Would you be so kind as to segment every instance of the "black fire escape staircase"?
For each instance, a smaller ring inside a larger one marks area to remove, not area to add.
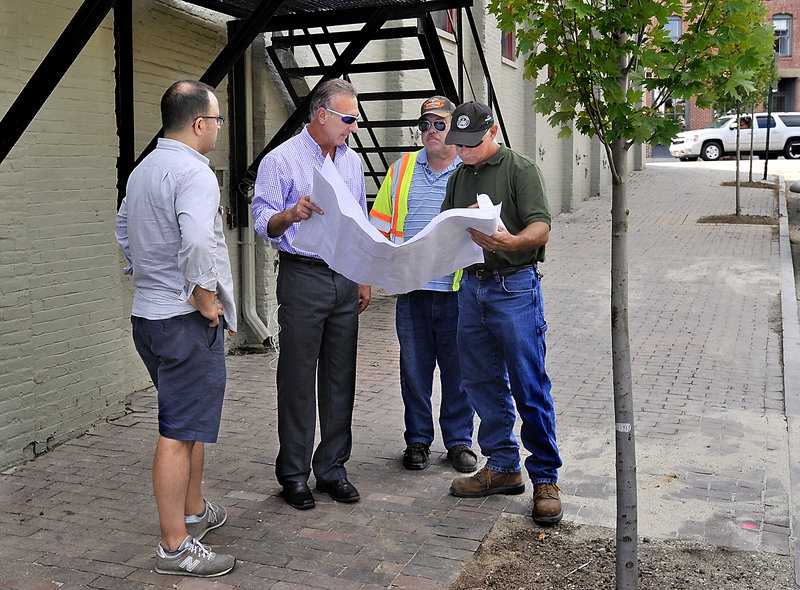
[[[422,101],[432,95],[443,94],[458,102],[459,95],[452,77],[438,33],[429,12],[431,3],[402,4],[402,11],[395,7],[372,10],[364,20],[364,14],[352,14],[358,20],[348,21],[347,14],[337,23],[331,24],[329,15],[321,19],[318,28],[309,16],[297,20],[276,18],[269,23],[272,35],[267,54],[291,101],[293,112],[248,168],[245,181],[237,184],[240,190],[252,184],[260,161],[266,153],[296,133],[308,119],[311,95],[316,85],[327,79],[341,77],[353,81],[359,91],[359,109],[363,118],[359,123],[359,133],[352,135],[352,148],[361,155],[365,170],[368,199],[374,198],[389,166],[400,154],[420,148],[399,139],[409,135],[386,130],[416,127],[416,114]],[[378,61],[358,60],[369,45],[394,41],[419,47],[419,57]],[[359,83],[373,75],[380,78],[379,87],[384,85],[389,74],[414,71],[419,82],[415,87],[404,87],[390,91],[371,91],[368,84]],[[405,112],[407,118],[389,119],[372,117],[371,112],[387,112],[386,103],[398,103],[395,112]],[[300,47],[313,57],[312,63],[298,64],[293,55]],[[458,0],[439,4],[451,8],[467,5],[472,0]],[[417,23],[408,25],[409,17],[414,17]]]
[[[411,101],[411,112],[426,98],[436,94],[457,97],[455,86],[444,61],[444,54],[430,16],[426,15],[418,18],[417,26],[388,26],[376,30],[370,37],[371,42],[392,39],[410,39],[418,42],[425,58],[363,63],[342,64],[343,76],[349,80],[352,74],[382,74],[393,72],[428,71],[430,75],[427,85],[393,91],[359,93],[362,119],[359,123],[360,133],[353,135],[354,150],[362,156],[368,188],[376,193],[389,165],[399,154],[419,148],[409,144],[401,145],[379,141],[376,129],[414,127],[417,119],[371,119],[368,114],[370,110],[366,103],[379,103]],[[310,77],[326,76],[330,70],[317,46],[324,43],[336,60],[341,62],[342,56],[337,48],[337,43],[347,43],[348,47],[360,47],[365,36],[361,30],[349,32],[332,32],[325,26],[320,33],[313,33],[305,29],[302,35],[274,36],[267,53],[289,92],[295,108],[303,112],[309,111],[307,100],[309,88],[306,80]],[[307,66],[291,65],[292,50],[300,46],[309,47],[316,60],[316,65]],[[265,148],[264,154],[286,138],[283,128]],[[306,92],[300,95],[298,87]]]
[[[246,211],[260,161],[267,153],[295,134],[308,119],[311,96],[316,86],[326,79],[342,77],[353,82],[359,92],[359,133],[352,135],[351,146],[361,157],[364,164],[368,202],[373,200],[389,166],[400,154],[420,148],[408,142],[409,133],[402,130],[416,129],[418,107],[426,97],[438,94],[448,96],[456,103],[474,98],[475,92],[464,92],[464,74],[472,86],[463,58],[462,14],[466,16],[489,93],[489,102],[494,109],[506,144],[508,137],[471,8],[472,0],[379,0],[372,6],[363,5],[359,8],[342,8],[277,15],[268,22],[264,32],[270,36],[267,49],[268,58],[288,97],[291,113],[283,125],[266,143],[263,149],[245,169],[243,165],[244,154],[232,154],[231,167],[232,181],[230,226],[241,226],[247,223]],[[457,46],[457,64],[452,68],[458,72],[458,82],[454,82],[438,30],[431,15],[437,11],[446,11]],[[375,51],[366,51],[371,46],[391,43],[404,47],[401,54],[415,57],[369,61],[364,55],[382,55],[381,46]],[[373,89],[385,87],[393,74],[400,77],[402,73],[411,73],[398,88],[386,91]],[[243,104],[235,96],[244,92],[244,79],[238,85],[232,76],[230,105]],[[386,118],[386,112],[406,113],[404,117]],[[298,63],[297,54],[303,54],[303,63]],[[378,82],[370,85],[370,75]]]
[[[360,133],[353,136],[353,148],[361,154],[365,168],[368,197],[376,193],[389,165],[402,153],[416,148],[402,141],[402,128],[415,129],[419,104],[429,95],[444,94],[456,102],[472,99],[463,90],[464,69],[462,27],[462,14],[466,14],[489,93],[489,102],[494,109],[506,143],[508,139],[471,9],[473,0],[185,0],[190,3],[234,17],[228,24],[228,43],[200,78],[216,88],[228,75],[230,134],[230,202],[228,223],[231,228],[247,225],[249,196],[260,161],[267,152],[296,133],[308,119],[310,97],[317,84],[332,77],[352,78],[359,92]],[[133,166],[153,148],[160,131],[137,159],[134,155],[133,33],[133,0],[84,0],[75,15],[0,122],[0,164],[4,160],[109,12],[114,9],[117,121],[120,149],[118,168],[118,202],[123,196],[126,179]],[[270,34],[268,55],[291,100],[292,113],[254,161],[248,163],[246,138],[244,53],[259,33]],[[431,15],[439,10],[457,13],[457,23],[451,23],[457,45],[457,87]],[[420,57],[369,62],[362,56],[370,43],[389,43],[396,39],[398,45],[420,46]],[[428,72],[413,78],[423,81],[416,85],[382,92],[371,88],[383,88],[392,72]],[[296,63],[292,53],[311,51],[312,63]],[[388,119],[371,113],[407,113],[406,118]],[[379,83],[371,85],[369,76],[381,77]],[[388,108],[387,103],[397,103],[397,108]]]

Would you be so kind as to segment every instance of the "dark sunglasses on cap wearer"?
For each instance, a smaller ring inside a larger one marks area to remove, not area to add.
[[[324,109],[341,117],[343,123],[349,125],[357,121],[361,118],[361,114],[356,115],[354,116],[341,113],[329,107],[322,105],[315,107],[318,109]]]
[[[434,129],[442,133],[447,127],[448,123],[442,120],[431,121],[423,120],[418,123],[418,127],[421,132],[426,132],[433,126]]]
[[[489,132],[489,130],[487,130],[481,138],[481,139],[478,143],[473,145],[459,144],[452,144],[459,148],[464,148],[473,149],[479,146],[483,143],[486,136]]]

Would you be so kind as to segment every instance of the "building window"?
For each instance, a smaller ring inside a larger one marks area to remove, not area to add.
[[[677,43],[679,40],[682,33],[682,18],[679,16],[670,16],[666,24],[665,28],[668,33],[670,39]]]
[[[792,16],[787,14],[773,15],[773,24],[775,35],[775,50],[778,55],[782,57],[791,56],[792,34]]]
[[[516,46],[515,32],[503,32],[501,39],[501,56],[511,61],[515,61],[515,52]]]
[[[685,99],[670,96],[665,89],[654,89],[652,93],[652,105],[656,106],[661,116],[670,119],[676,120],[680,125],[682,130],[685,129],[685,125],[687,112],[687,105]]]
[[[449,9],[445,10],[437,11],[431,13],[431,16],[436,27],[448,33],[455,34],[455,19],[456,21],[455,9]]]

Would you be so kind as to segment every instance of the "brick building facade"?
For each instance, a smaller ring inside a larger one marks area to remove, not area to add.
[[[798,27],[800,16],[800,0],[764,0],[768,11],[767,20],[775,29],[775,43],[778,80],[774,88],[772,99],[772,111],[795,111],[800,109],[800,40],[800,31]],[[717,113],[712,109],[699,109],[693,99],[686,102],[672,99],[665,107],[665,115],[682,119],[686,129],[699,129],[709,125]],[[681,23],[681,30],[685,32],[685,23]],[[766,111],[766,104],[762,107]]]

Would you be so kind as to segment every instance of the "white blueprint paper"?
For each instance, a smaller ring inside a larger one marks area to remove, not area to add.
[[[500,204],[490,208],[452,209],[441,213],[413,238],[399,245],[392,243],[371,225],[330,160],[327,157],[321,169],[315,169],[311,201],[321,208],[324,214],[312,214],[310,218],[301,222],[293,243],[297,248],[318,254],[333,269],[357,283],[380,287],[392,293],[402,293],[421,288],[431,280],[445,276],[459,269],[483,261],[483,250],[473,242],[466,229],[470,227],[487,234],[493,233],[499,225]]]

